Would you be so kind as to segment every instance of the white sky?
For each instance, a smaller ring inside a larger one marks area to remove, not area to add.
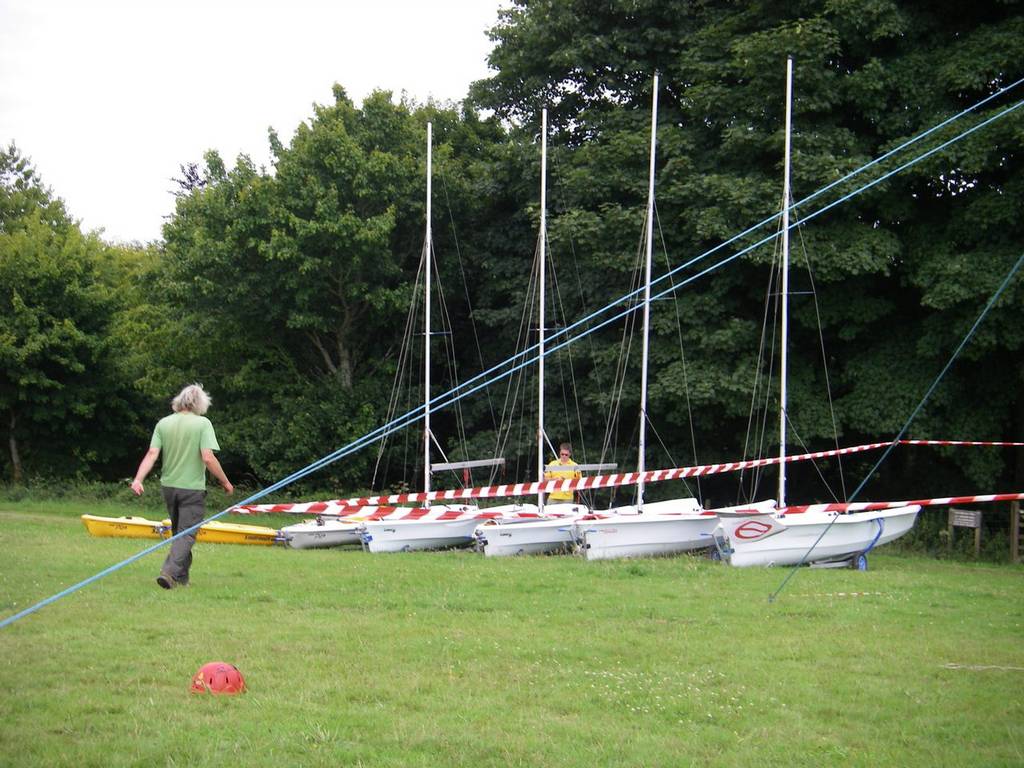
[[[102,228],[110,241],[148,241],[160,238],[163,219],[173,211],[172,182],[183,162],[200,162],[206,149],[217,149],[230,167],[239,153],[248,154],[258,166],[270,164],[266,129],[272,126],[287,145],[297,125],[312,116],[312,103],[332,103],[332,83],[339,82],[357,104],[376,87],[406,93],[415,100],[462,100],[471,81],[488,76],[486,57],[492,48],[485,31],[497,22],[498,0],[93,0],[0,0],[0,141],[6,147],[12,140],[87,231]]]

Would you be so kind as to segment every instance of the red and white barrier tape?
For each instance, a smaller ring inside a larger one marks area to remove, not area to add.
[[[780,458],[772,458],[655,470],[640,473],[634,472],[592,476],[579,479],[570,479],[424,492],[398,494],[299,504],[249,505],[234,510],[241,513],[287,512],[313,514],[333,514],[338,509],[353,509],[353,514],[359,509],[372,506],[402,504],[437,500],[448,501],[488,498],[524,496],[578,489],[605,488],[636,484],[641,481],[648,483],[730,472],[779,464]],[[839,449],[789,456],[784,460],[788,463],[811,460],[875,450],[889,446],[892,442],[881,442]]]
[[[899,440],[900,445],[921,445],[944,446],[974,446],[997,447],[1024,447],[1024,442],[1000,441],[976,441],[954,440],[935,440],[913,439]]]
[[[362,522],[406,520],[455,520],[470,517],[481,519],[488,519],[498,517],[509,518],[536,519],[542,517],[537,512],[526,510],[514,512],[493,512],[487,509],[481,510],[468,505],[424,507],[366,505],[366,506],[341,505],[328,502],[312,502],[300,504],[250,505],[233,509],[237,514],[262,514],[275,513],[298,514],[314,514],[320,517],[332,517],[343,518],[352,522]]]
[[[382,518],[399,512],[406,513],[412,511],[417,508],[409,507],[370,505],[349,505],[334,501],[318,501],[314,502],[235,506],[231,511],[238,514],[271,514],[275,513],[316,515],[332,517],[370,518],[377,517]]]
[[[535,495],[539,493],[613,487],[663,481],[731,472],[780,464],[780,458],[771,458],[647,471],[643,473],[621,473],[580,478],[435,491],[352,498],[339,500],[290,504],[248,505],[231,510],[241,514],[286,513],[344,517],[385,516],[381,510],[390,508],[380,505],[393,505],[440,500],[453,501]],[[818,452],[786,456],[785,463],[814,460],[875,450],[891,446],[892,440]],[[1024,446],[1021,442],[932,440],[912,440],[899,440],[899,444],[915,445],[972,446]]]
[[[992,494],[898,501],[882,502],[844,502],[785,507],[781,511],[786,514],[809,513],[874,511],[914,505],[923,506],[947,506],[955,504],[989,503],[1005,501],[1015,501],[1024,500],[1024,493],[1006,493],[1004,494]]]

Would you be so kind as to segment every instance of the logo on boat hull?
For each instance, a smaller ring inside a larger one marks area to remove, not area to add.
[[[744,521],[733,529],[730,535],[734,540],[743,541],[753,541],[765,538],[780,533],[785,530],[785,526],[770,518],[758,518]]]

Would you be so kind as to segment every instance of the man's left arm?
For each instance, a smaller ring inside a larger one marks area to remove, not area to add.
[[[202,448],[201,453],[202,459],[207,468],[229,496],[233,492],[233,486],[226,476],[213,450],[208,448]]]

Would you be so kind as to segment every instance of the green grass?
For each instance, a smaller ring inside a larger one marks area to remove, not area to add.
[[[734,569],[695,558],[590,563],[571,557],[485,559],[469,552],[375,555],[352,551],[197,545],[192,587],[165,592],[155,585],[162,550],[0,631],[0,765],[91,766],[145,765],[584,766],[734,765],[739,766],[1006,766],[1024,763],[1024,568],[876,554],[869,572],[803,569],[773,605],[766,600],[785,575],[784,570]],[[146,541],[90,538],[76,516],[84,511],[130,515],[125,507],[18,502],[0,510],[0,613],[8,616],[145,548]],[[201,663],[231,661],[244,672],[250,691],[234,698],[189,695],[189,681]]]

